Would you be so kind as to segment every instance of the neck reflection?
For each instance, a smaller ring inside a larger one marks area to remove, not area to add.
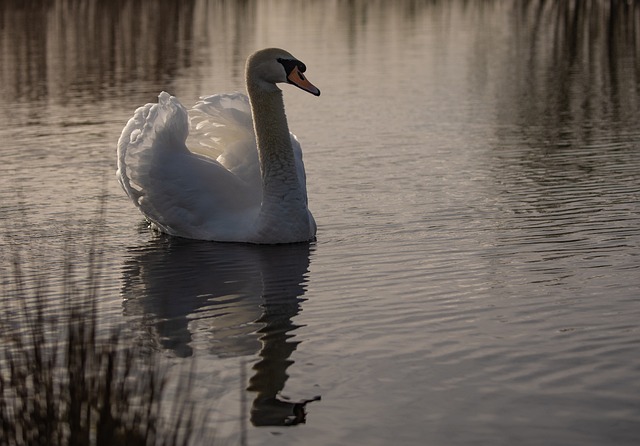
[[[196,345],[219,357],[238,357],[259,355],[247,390],[256,394],[251,409],[251,421],[255,426],[278,425],[291,425],[305,422],[305,404],[312,400],[290,401],[279,396],[288,378],[287,370],[293,363],[290,357],[299,344],[293,333],[298,327],[292,320],[300,311],[305,291],[312,247],[309,243],[269,246],[204,242],[159,236],[148,245],[130,249],[131,257],[123,267],[123,286],[124,312],[136,326],[136,330],[143,343],[151,348],[170,350],[180,357],[192,356]]]

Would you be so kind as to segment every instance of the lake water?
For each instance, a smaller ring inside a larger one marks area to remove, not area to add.
[[[84,276],[92,239],[97,239],[105,267],[99,290],[102,325],[126,326],[135,341],[158,350],[172,368],[185,371],[196,360],[194,396],[210,413],[225,444],[388,445],[635,445],[640,443],[640,25],[640,7],[634,2],[586,0],[476,1],[172,1],[166,2],[53,0],[48,2],[1,2],[0,11],[0,275],[4,288],[11,287],[13,253],[19,252],[29,287],[47,277],[52,314],[63,307],[63,270],[72,257],[78,277]],[[243,61],[255,48],[282,46],[305,62],[309,79],[323,91],[319,98],[284,85],[288,121],[304,149],[310,205],[319,226],[316,243],[269,247],[184,241],[151,232],[115,180],[115,147],[120,131],[137,106],[154,101],[163,89],[191,105],[202,95],[243,89]],[[308,403],[306,423],[288,427],[294,404],[318,396],[322,399]],[[97,216],[102,196],[106,208],[104,217]]]

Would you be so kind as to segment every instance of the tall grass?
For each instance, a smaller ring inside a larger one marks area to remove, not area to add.
[[[0,314],[0,446],[43,445],[187,445],[195,441],[195,432],[204,435],[205,418],[195,414],[190,398],[191,383],[188,378],[177,383],[178,402],[165,399],[168,379],[155,354],[125,341],[117,329],[103,335],[99,329],[97,295],[101,261],[90,253],[87,283],[83,286],[73,279],[71,260],[67,261],[63,279],[66,301],[63,315],[51,316],[46,309],[50,300],[44,277],[30,278],[28,283],[22,270],[19,255],[14,253],[12,283],[4,293],[3,298],[12,300],[14,309],[18,303],[19,312]],[[203,443],[200,437],[197,444],[212,444],[212,439]]]

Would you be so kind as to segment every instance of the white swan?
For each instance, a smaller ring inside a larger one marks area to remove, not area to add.
[[[317,96],[321,92],[304,77],[305,65],[283,49],[268,48],[257,52],[248,58],[246,66],[246,84],[249,97],[239,93],[215,95],[203,98],[188,112],[176,98],[162,91],[157,104],[148,104],[137,109],[123,130],[117,146],[118,169],[116,175],[125,192],[156,229],[169,234],[192,239],[275,244],[308,241],[315,238],[316,225],[307,205],[306,182],[301,149],[296,137],[288,131],[282,92],[275,83],[288,82]]]

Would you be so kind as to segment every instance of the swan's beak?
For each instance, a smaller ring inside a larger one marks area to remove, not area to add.
[[[287,78],[288,82],[316,96],[320,96],[320,90],[316,87],[303,75],[298,66],[294,66],[290,73],[288,74]]]

